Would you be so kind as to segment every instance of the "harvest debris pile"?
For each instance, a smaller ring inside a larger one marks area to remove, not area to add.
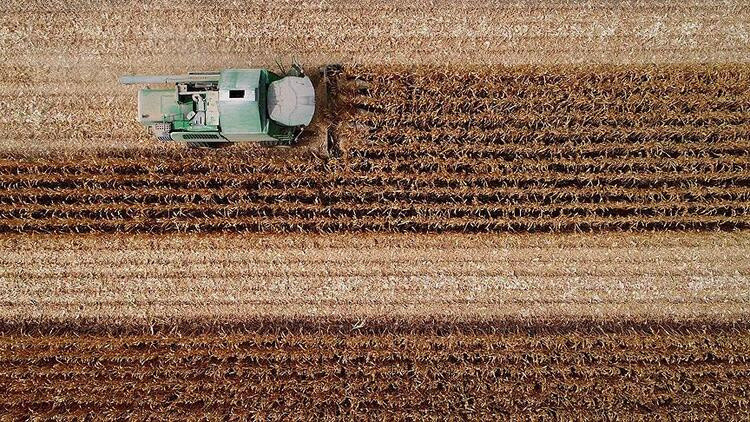
[[[615,324],[588,321],[537,323],[494,321],[460,324],[432,321],[423,324],[398,321],[335,321],[322,324],[313,320],[260,320],[243,324],[215,327],[206,322],[134,328],[88,324],[41,324],[5,323],[0,340],[0,411],[7,415],[93,415],[97,417],[134,418],[167,413],[171,419],[191,416],[247,415],[251,412],[278,417],[386,416],[397,413],[402,416],[459,414],[479,418],[517,413],[549,417],[588,419],[619,413],[696,420],[748,417],[750,344],[747,325],[689,323],[649,324],[623,322]]]
[[[237,147],[221,151],[131,150],[87,156],[6,157],[0,161],[0,232],[128,232],[219,231],[300,232],[361,231],[445,232],[703,229],[750,228],[750,68],[743,65],[703,66],[556,68],[518,67],[471,71],[440,68],[348,67],[338,77],[334,100],[341,111],[335,123],[334,157],[324,163],[300,157],[272,161],[257,150]]]

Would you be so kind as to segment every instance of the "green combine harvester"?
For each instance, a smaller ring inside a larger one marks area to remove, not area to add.
[[[279,75],[266,69],[227,69],[220,72],[190,73],[186,75],[124,76],[118,80],[123,84],[174,84],[175,87],[159,89],[145,88],[138,92],[138,121],[149,128],[149,132],[162,141],[182,141],[193,147],[216,147],[235,142],[254,142],[269,146],[289,146],[294,144],[305,128],[312,121],[315,110],[315,89],[312,82],[299,66],[295,65],[284,75]]]

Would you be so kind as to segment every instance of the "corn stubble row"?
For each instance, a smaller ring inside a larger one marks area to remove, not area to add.
[[[628,323],[487,321],[475,323],[380,321],[352,321],[261,320],[237,324],[221,324],[221,329],[201,322],[136,328],[84,323],[4,323],[0,347],[0,412],[17,417],[66,415],[124,418],[138,418],[160,414],[178,418],[202,415],[217,418],[252,414],[278,418],[362,417],[462,415],[473,418],[506,416],[521,412],[527,416],[573,418],[602,418],[629,415],[627,419],[676,417],[691,420],[748,416],[750,353],[746,326],[704,323]]]
[[[206,152],[151,149],[82,156],[6,157],[0,162],[0,231],[6,232],[138,232],[217,231],[321,232],[338,231],[526,231],[706,229],[740,230],[750,225],[750,68],[742,65],[704,66],[561,68],[506,68],[454,71],[443,68],[347,68],[334,79],[334,157],[325,162],[299,157],[271,161],[257,150],[242,148]]]

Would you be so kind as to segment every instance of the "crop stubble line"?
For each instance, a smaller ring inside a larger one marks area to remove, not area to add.
[[[413,244],[404,241],[403,245],[390,248],[367,247],[367,254],[363,254],[358,247],[332,248],[328,247],[288,245],[283,254],[274,250],[247,248],[239,251],[232,248],[218,248],[189,250],[167,246],[145,247],[134,240],[131,248],[126,251],[113,250],[110,246],[103,245],[97,248],[83,247],[79,245],[64,245],[60,248],[43,247],[35,248],[28,245],[7,243],[1,246],[5,252],[0,259],[0,263],[10,266],[4,271],[44,271],[43,269],[16,267],[31,258],[37,259],[46,258],[49,265],[45,268],[53,268],[57,265],[71,265],[72,261],[77,266],[95,265],[107,267],[107,264],[121,263],[121,268],[140,267],[145,263],[164,265],[180,262],[184,265],[204,265],[213,266],[213,261],[220,260],[222,267],[243,264],[267,265],[273,263],[284,263],[306,265],[321,265],[352,262],[364,262],[374,265],[384,265],[409,263],[418,258],[425,263],[454,265],[460,263],[467,265],[482,264],[514,265],[528,262],[529,256],[533,256],[536,264],[557,267],[570,263],[580,268],[584,264],[610,263],[613,259],[622,264],[680,263],[694,250],[701,253],[691,258],[691,262],[725,264],[736,263],[737,258],[743,257],[747,246],[735,245],[715,245],[712,250],[706,247],[662,248],[649,248],[633,251],[634,245],[615,247],[611,249],[568,246],[585,256],[569,255],[556,248],[546,247],[530,248],[499,244],[495,245],[456,247]],[[93,251],[108,252],[100,257],[87,255],[72,260],[80,251]],[[156,251],[162,252],[165,256],[149,256]],[[332,253],[342,255],[332,257]]]
[[[175,219],[167,221],[155,221],[151,219],[137,219],[111,223],[90,219],[51,219],[42,223],[30,223],[25,220],[10,220],[0,224],[0,231],[7,234],[22,233],[52,234],[95,233],[149,233],[154,234],[206,232],[267,233],[303,233],[368,232],[437,233],[550,232],[657,231],[702,231],[711,230],[732,231],[750,228],[750,224],[744,216],[732,217],[704,216],[687,219],[681,216],[642,218],[629,217],[611,218],[589,218],[577,217],[574,223],[562,218],[544,219],[519,219],[455,218],[448,224],[443,216],[422,217],[407,220],[362,218],[333,222],[302,219],[290,219],[276,220],[266,217],[262,221],[238,220],[223,218],[213,218]]]
[[[637,298],[627,295],[617,298],[594,300],[589,297],[558,299],[544,299],[540,297],[516,297],[478,300],[474,299],[436,297],[422,300],[406,300],[393,298],[364,300],[351,298],[339,299],[298,299],[288,302],[280,301],[276,298],[250,298],[198,300],[192,295],[170,299],[138,299],[130,300],[122,299],[102,300],[98,298],[83,299],[77,296],[40,301],[36,300],[47,312],[70,309],[76,306],[99,308],[104,309],[111,306],[118,307],[132,307],[136,309],[154,308],[159,306],[176,307],[204,306],[214,309],[227,305],[249,308],[255,305],[283,306],[288,305],[293,308],[309,305],[340,309],[344,308],[363,309],[370,305],[386,306],[390,308],[402,306],[410,306],[418,309],[426,306],[456,305],[482,307],[482,306],[521,305],[537,307],[547,305],[588,305],[592,306],[613,305],[625,305],[633,307],[648,305],[670,306],[675,305],[695,305],[695,299],[687,297],[673,298],[668,297],[652,298]],[[749,299],[733,296],[719,298],[715,303],[724,306],[738,305],[747,309]],[[0,301],[0,308],[9,308],[12,312],[25,307],[34,309],[38,304],[20,305],[14,300]]]
[[[47,260],[51,275],[60,275],[65,268],[109,267],[118,265],[122,268],[141,268],[145,265],[162,266],[180,265],[196,271],[196,266],[201,265],[227,269],[236,266],[267,266],[283,263],[300,266],[363,264],[388,267],[411,264],[419,257],[421,263],[434,266],[432,271],[437,271],[443,264],[447,268],[488,265],[511,266],[522,264],[528,261],[523,259],[495,259],[488,258],[462,259],[443,259],[431,258],[423,253],[407,257],[400,257],[369,259],[361,257],[346,259],[301,259],[297,258],[255,259],[251,256],[239,255],[235,258],[220,255],[194,259],[183,257],[166,250],[163,253],[174,254],[174,258],[145,258],[119,257],[115,254],[107,253],[109,257],[100,259],[78,259],[73,267],[68,263],[76,257],[75,253],[65,256],[57,257]],[[695,265],[708,264],[727,269],[719,271],[715,269],[708,273],[698,273],[693,276],[713,275],[734,272],[737,262],[747,256],[742,252],[720,254],[717,258],[690,261]],[[588,265],[604,264],[613,262],[613,257],[599,259],[577,258],[553,260],[535,259],[535,264],[541,266],[547,265],[551,268],[563,268],[568,265],[583,269]],[[9,258],[5,257],[0,262],[7,267],[0,274],[29,277],[38,272],[15,268],[26,263],[30,257]],[[634,265],[675,264],[684,264],[684,258],[622,259],[617,258],[616,262],[624,266]],[[533,274],[543,278],[549,275],[543,272],[534,271]],[[652,273],[645,271],[637,271],[634,275],[647,275]],[[609,277],[605,271],[596,277]],[[512,275],[517,278],[519,274],[516,269]],[[46,254],[35,259],[49,258]],[[435,252],[446,254],[452,251]],[[460,272],[452,276],[465,275]],[[144,250],[139,253],[151,252]],[[591,275],[586,272],[581,275]]]
[[[446,303],[479,307],[493,305],[560,305],[579,304],[595,306],[619,304],[635,308],[655,304],[691,306],[698,302],[705,306],[714,307],[736,305],[740,308],[750,308],[750,296],[743,287],[731,288],[722,285],[721,293],[710,294],[683,289],[670,290],[644,284],[630,289],[606,288],[581,288],[573,295],[568,290],[543,288],[487,289],[481,293],[490,297],[480,300],[459,298],[466,296],[464,287],[421,289],[362,289],[340,294],[340,299],[335,300],[323,298],[303,300],[302,297],[314,297],[319,294],[320,286],[313,286],[308,290],[296,290],[292,296],[283,289],[269,291],[258,289],[225,289],[212,286],[187,290],[175,289],[107,289],[77,290],[50,289],[33,292],[20,292],[11,300],[1,300],[0,307],[8,311],[33,310],[33,306],[44,307],[47,314],[62,310],[69,310],[78,305],[80,313],[87,307],[104,310],[107,306],[126,306],[132,311],[139,309],[153,310],[157,307],[186,306],[191,302],[198,308],[203,307],[207,317],[210,310],[229,305],[245,308],[258,304],[294,308],[309,306],[332,308],[338,306],[360,308],[373,305],[386,306],[390,309],[403,305],[419,308],[428,308]],[[153,296],[151,300],[134,300],[126,301],[114,298],[122,295]],[[379,295],[384,299],[369,301],[356,301],[358,295]],[[375,283],[383,277],[357,277],[357,282]],[[41,296],[51,291],[60,297],[54,300],[40,300]],[[223,295],[234,298],[225,300],[205,299],[205,295]],[[322,282],[341,282],[349,279],[317,277]],[[545,300],[540,299],[549,296],[568,297],[564,299]],[[408,296],[413,298],[417,295],[421,298],[399,301],[394,299]],[[593,296],[605,295],[611,299],[592,300]],[[168,277],[158,282],[169,282],[183,280]],[[287,293],[287,299],[281,300],[275,297]],[[304,282],[304,279],[292,279],[288,282]],[[653,287],[650,289],[635,290],[639,287]],[[158,299],[158,297],[170,297],[170,299]],[[606,281],[618,282],[612,278]],[[465,287],[474,288],[476,284]],[[678,295],[680,299],[671,298]]]
[[[237,295],[245,295],[251,293],[267,293],[271,295],[294,288],[300,289],[293,284],[306,280],[310,282],[302,289],[316,291],[336,280],[350,283],[350,287],[340,286],[334,288],[342,291],[367,290],[387,292],[406,291],[448,291],[459,293],[465,288],[486,293],[496,291],[518,292],[522,294],[544,290],[573,293],[578,288],[587,292],[606,291],[631,291],[645,294],[666,288],[662,286],[682,282],[680,286],[668,287],[670,291],[700,295],[712,294],[711,286],[720,285],[722,289],[742,297],[750,294],[743,290],[743,283],[750,274],[748,267],[735,270],[697,272],[690,276],[661,271],[639,273],[617,272],[613,269],[604,273],[581,271],[556,272],[550,271],[539,274],[519,274],[515,271],[506,273],[496,270],[475,271],[456,269],[413,272],[405,271],[386,271],[374,269],[361,269],[343,273],[276,271],[221,271],[211,274],[199,271],[176,271],[132,274],[120,272],[90,271],[83,276],[75,271],[62,271],[50,277],[24,273],[9,273],[4,276],[42,283],[39,287],[28,287],[19,282],[2,282],[3,286],[13,289],[18,296],[46,291],[52,288],[59,293],[95,292],[105,295],[115,292],[127,292],[168,291],[188,293],[192,291],[229,292],[236,291]],[[382,286],[372,287],[357,286],[355,282],[372,278],[384,279]],[[482,279],[495,284],[487,286],[481,284]],[[133,280],[133,286],[123,285],[127,280]],[[558,287],[549,287],[553,278]],[[195,273],[194,280],[189,283],[190,275]],[[262,280],[268,280],[267,286],[263,284]],[[166,282],[175,283],[166,287]],[[11,297],[4,293],[0,297]],[[109,281],[101,281],[106,276]],[[401,285],[396,280],[403,280]]]

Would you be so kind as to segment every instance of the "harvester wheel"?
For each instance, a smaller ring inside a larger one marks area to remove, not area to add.
[[[260,145],[266,147],[290,147],[292,146],[290,142],[289,141],[273,140],[271,141],[263,141],[259,142]]]

